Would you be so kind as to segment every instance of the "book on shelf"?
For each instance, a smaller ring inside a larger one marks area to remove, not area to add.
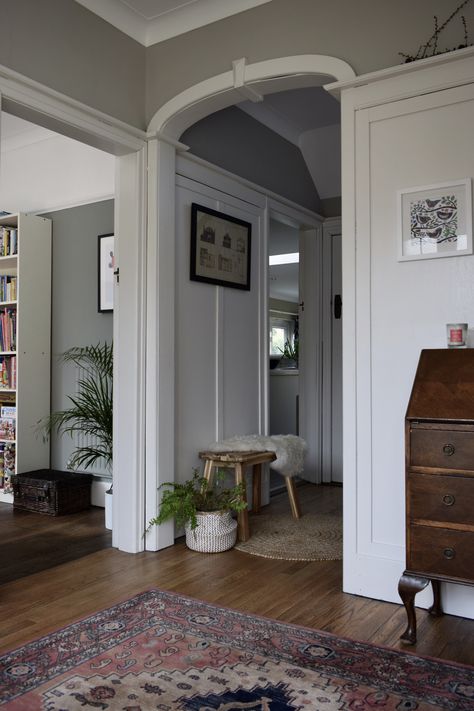
[[[14,443],[0,443],[0,488],[6,493],[12,493],[11,478],[15,471],[16,447]]]
[[[16,255],[18,251],[18,247],[17,228],[13,227],[6,227],[8,226],[0,228],[0,256],[9,256]]]
[[[17,297],[17,277],[12,275],[0,275],[0,301],[6,302],[11,301],[16,301]]]
[[[16,419],[0,418],[0,439],[5,440],[9,440],[14,441],[16,438]]]
[[[8,352],[9,351],[15,351],[16,347],[16,320],[17,316],[15,308],[5,308],[0,311],[0,351]]]
[[[0,356],[0,389],[16,389],[17,374],[16,363],[16,356]]]
[[[7,419],[16,419],[16,406],[8,405],[2,405],[0,408],[0,418],[2,419],[6,418]]]

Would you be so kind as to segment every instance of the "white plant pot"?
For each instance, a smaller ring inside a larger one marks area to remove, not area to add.
[[[113,518],[113,494],[110,492],[105,492],[105,526],[108,530],[112,530]]]
[[[190,524],[185,524],[186,543],[189,548],[198,552],[211,553],[223,552],[231,548],[235,545],[237,534],[237,521],[233,519],[230,511],[219,511],[215,512],[197,512],[197,527],[192,531]]]

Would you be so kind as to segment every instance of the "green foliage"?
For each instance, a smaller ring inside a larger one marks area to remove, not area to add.
[[[214,487],[210,485],[208,480],[200,475],[198,469],[193,469],[193,478],[183,483],[164,483],[157,489],[163,491],[158,515],[149,522],[147,531],[154,525],[159,525],[173,518],[179,528],[189,523],[193,531],[197,526],[196,513],[202,511],[208,512],[213,511],[243,511],[247,506],[244,496],[244,484],[239,484],[230,488],[223,488],[222,483],[225,476],[224,472],[217,471]]]
[[[299,341],[295,338],[293,342],[288,339],[285,342],[283,349],[279,348],[279,349],[282,354],[284,358],[298,362],[299,348]]]
[[[112,427],[113,411],[113,345],[105,343],[99,345],[72,348],[66,351],[61,358],[63,362],[70,362],[84,369],[84,376],[78,383],[78,394],[67,396],[72,405],[67,409],[53,413],[41,419],[38,426],[48,438],[53,431],[72,436],[77,433],[94,436],[97,441],[97,445],[77,447],[70,460],[71,468],[83,467],[88,468],[100,458],[104,459],[107,466],[111,466],[113,437]]]

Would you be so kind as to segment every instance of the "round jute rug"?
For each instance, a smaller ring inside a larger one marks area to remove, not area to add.
[[[263,513],[251,517],[250,522],[251,537],[247,542],[238,542],[234,548],[253,555],[268,558],[293,561],[307,561],[342,560],[342,518],[341,514],[327,513],[323,514],[309,513],[303,515],[299,520],[295,520],[290,514],[267,514]]]

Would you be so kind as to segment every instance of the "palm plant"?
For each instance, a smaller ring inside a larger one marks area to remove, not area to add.
[[[69,461],[69,466],[74,469],[79,467],[88,468],[102,457],[109,468],[112,462],[113,426],[113,345],[105,343],[96,345],[69,348],[61,357],[62,362],[75,364],[85,372],[79,381],[77,394],[67,396],[72,405],[66,409],[52,413],[41,420],[39,424],[48,437],[54,431],[72,436],[77,433],[93,437],[93,443],[77,446]]]

